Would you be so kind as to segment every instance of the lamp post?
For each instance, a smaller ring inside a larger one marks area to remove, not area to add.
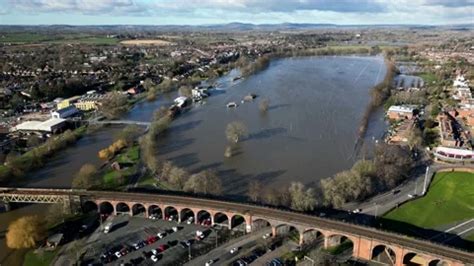
[[[429,166],[427,166],[426,169],[424,181],[424,184],[422,194],[423,196],[426,192],[427,188],[427,182],[429,170]]]

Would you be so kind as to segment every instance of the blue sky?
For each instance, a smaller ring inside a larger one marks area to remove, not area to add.
[[[214,24],[234,22],[255,23],[280,23],[284,22],[299,23],[367,24],[428,24],[432,25],[445,24],[474,23],[474,0],[0,0],[0,24],[21,24],[25,25],[46,24],[92,25],[111,24],[157,25],[176,24],[196,25],[201,24]]]

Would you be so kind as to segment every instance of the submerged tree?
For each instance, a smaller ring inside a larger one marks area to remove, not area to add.
[[[225,133],[228,140],[235,143],[239,142],[240,139],[246,136],[247,136],[247,128],[243,122],[237,121],[233,121],[235,122],[232,122],[227,125]]]

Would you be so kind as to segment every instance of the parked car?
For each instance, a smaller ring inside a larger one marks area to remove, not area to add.
[[[150,257],[153,262],[157,262],[158,261],[158,257],[155,255],[153,255]]]
[[[273,235],[271,233],[267,233],[262,236],[263,239],[267,239],[271,237]]]
[[[213,264],[214,264],[215,261],[211,259],[212,260],[210,260],[204,264],[206,265],[204,266],[209,266]]]
[[[231,249],[230,248],[230,253],[233,254],[237,253],[239,249],[239,247],[235,247]]]
[[[354,213],[359,213],[363,210],[359,208],[352,211]]]

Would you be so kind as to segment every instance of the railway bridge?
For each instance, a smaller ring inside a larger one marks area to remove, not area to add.
[[[248,233],[269,225],[272,229],[273,236],[291,231],[299,236],[299,245],[316,240],[322,240],[326,249],[344,243],[352,246],[352,257],[359,260],[374,261],[390,265],[449,265],[453,266],[474,264],[474,254],[472,253],[420,239],[368,227],[311,215],[254,205],[186,196],[148,193],[101,191],[66,189],[1,188],[0,189],[0,201],[6,203],[14,202],[33,203],[62,203],[68,209],[74,212],[93,210],[112,215],[148,216],[155,214],[164,217],[174,216],[178,221],[191,220],[197,223],[207,221],[211,224],[219,224],[227,226],[231,229],[239,224]]]

